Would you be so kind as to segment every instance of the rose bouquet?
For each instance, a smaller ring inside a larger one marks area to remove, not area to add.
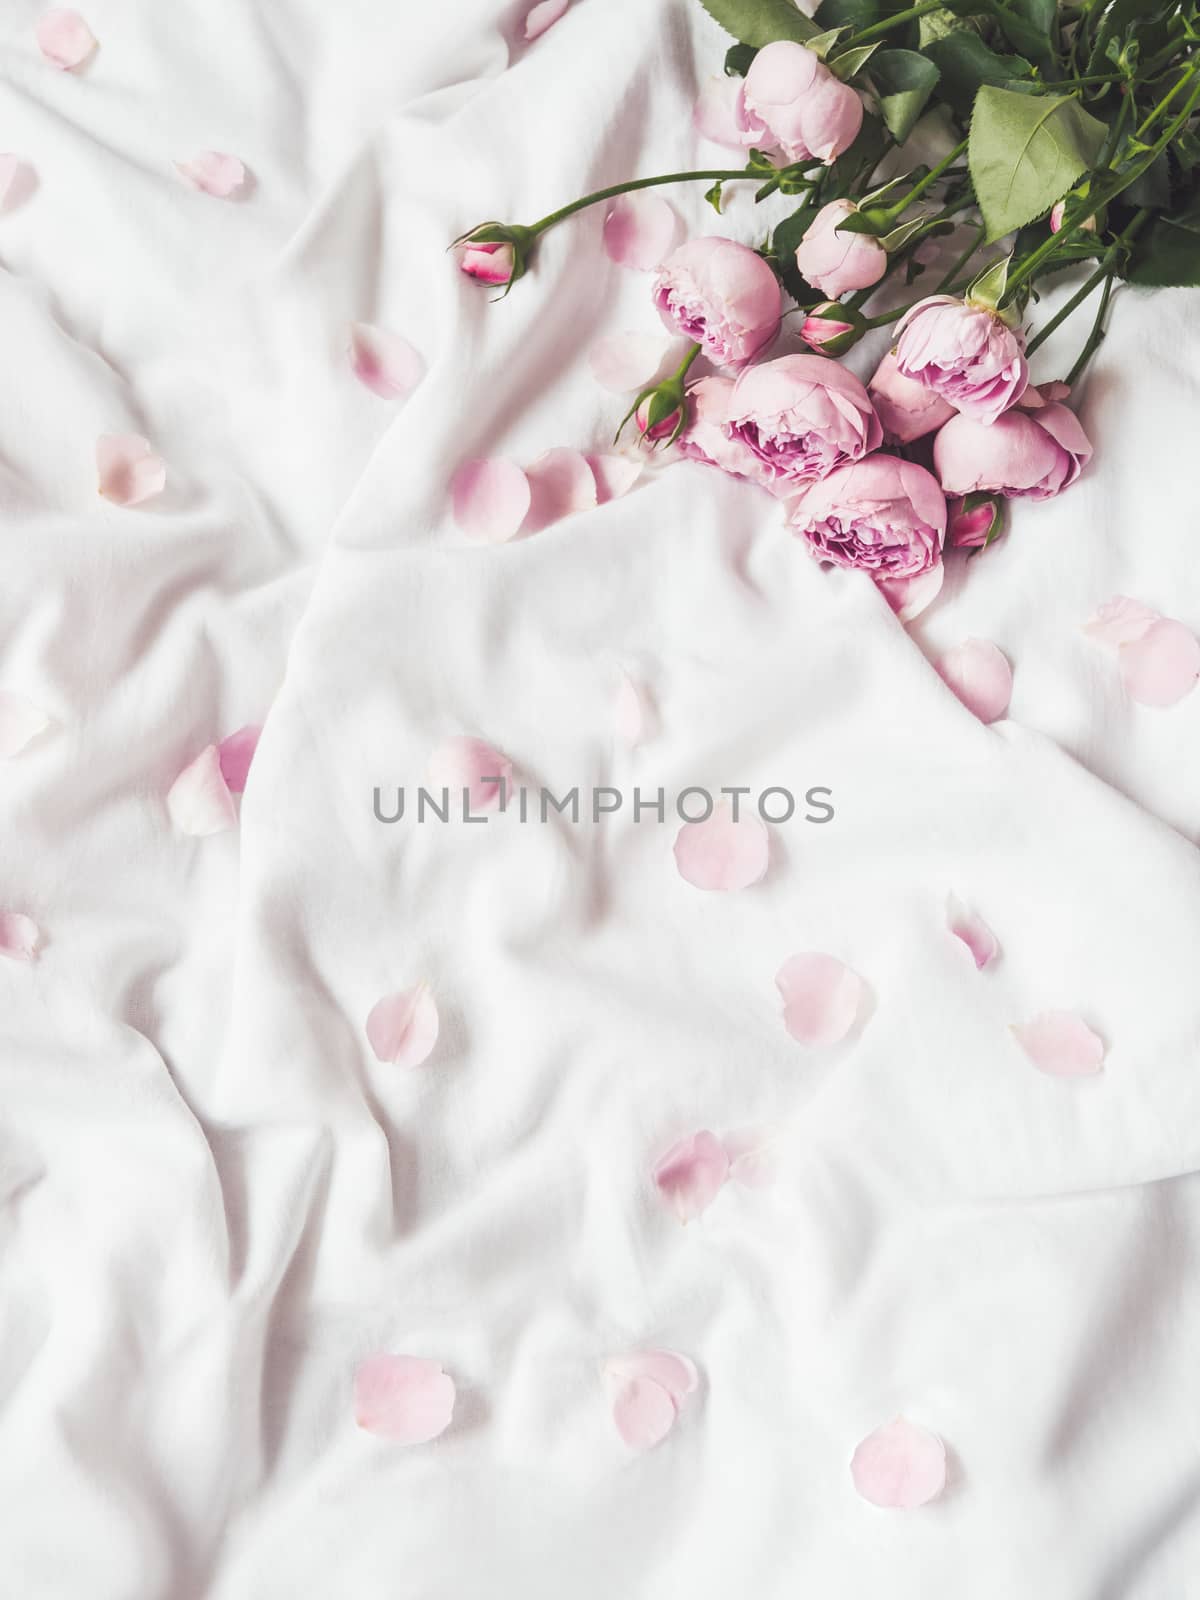
[[[488,221],[456,241],[462,271],[506,293],[532,269],[540,237],[586,207],[607,203],[626,258],[652,253],[654,306],[665,325],[688,342],[676,371],[640,389],[626,417],[649,447],[669,447],[777,496],[789,525],[820,560],[869,572],[902,615],[913,615],[939,590],[944,546],[983,550],[1001,534],[1006,500],[1051,497],[1070,486],[1089,462],[1092,446],[1067,400],[1101,341],[1114,286],[1200,284],[1200,0],[921,0],[823,0],[811,19],[790,0],[699,0],[736,41],[695,107],[697,130],[739,152],[740,166],[636,178],[572,202],[530,226]],[[657,219],[645,190],[698,181],[719,214],[727,185],[746,180],[782,214],[755,249],[721,236],[694,239],[653,257]],[[1032,385],[1027,357],[1093,296],[1091,325],[1062,381]],[[867,385],[838,360],[874,329],[891,329],[891,344]],[[1068,267],[1085,279],[1054,315],[1034,328],[1040,290]],[[916,157],[940,139],[944,155]]]

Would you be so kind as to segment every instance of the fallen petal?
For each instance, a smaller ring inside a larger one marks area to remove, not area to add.
[[[45,13],[36,24],[35,34],[41,52],[50,63],[62,70],[71,70],[84,62],[96,47],[97,41],[80,12],[65,8],[55,8]]]
[[[420,383],[424,375],[424,363],[420,354],[407,339],[386,329],[363,323],[353,323],[350,334],[350,355],[352,370],[361,383],[379,397],[388,400],[406,400]]]
[[[603,505],[622,497],[631,490],[642,475],[643,463],[628,456],[608,454],[604,455],[588,455],[586,459],[593,475],[598,505]]]
[[[776,975],[775,982],[784,1003],[784,1024],[792,1038],[807,1046],[824,1046],[839,1042],[847,1036],[857,1020],[865,991],[865,984],[860,976],[834,956],[815,952],[794,955],[785,962]]]
[[[610,258],[618,264],[635,270],[650,271],[658,267],[675,246],[679,235],[679,218],[671,205],[660,196],[643,191],[622,195],[614,201],[605,219],[603,233],[605,249]]]
[[[231,793],[240,794],[245,790],[249,769],[262,733],[260,726],[247,725],[225,739],[218,747],[218,755],[221,773]]]
[[[31,963],[37,959],[40,931],[32,919],[22,913],[12,912],[0,912],[0,954],[16,961]]]
[[[562,17],[568,8],[569,0],[541,0],[526,16],[524,35],[526,42],[532,42],[542,35]]]
[[[1105,1043],[1077,1014],[1052,1010],[1042,1014],[1025,1024],[1012,1026],[1012,1030],[1020,1045],[1036,1067],[1047,1074],[1068,1077],[1093,1075],[1101,1070],[1105,1053]]]
[[[703,890],[728,891],[746,888],[758,882],[766,873],[769,856],[769,837],[766,827],[756,815],[744,815],[735,822],[730,804],[722,801],[707,820],[687,823],[681,827],[674,844],[674,854],[679,874],[690,884]]]
[[[674,1425],[677,1415],[677,1406],[671,1395],[658,1383],[648,1378],[631,1378],[620,1387],[612,1403],[613,1420],[620,1437],[630,1449],[642,1451],[652,1448],[663,1440]]]
[[[166,468],[163,459],[153,452],[148,440],[138,435],[102,435],[97,439],[96,448],[99,494],[116,505],[132,507],[160,493],[166,485]]]
[[[936,664],[938,674],[964,705],[984,723],[989,724],[1004,716],[1008,709],[1012,691],[1012,672],[1009,662],[995,644],[986,640],[971,638],[946,653]]]
[[[359,1364],[354,1377],[354,1419],[361,1429],[404,1445],[426,1443],[440,1436],[451,1423],[456,1397],[455,1383],[438,1362],[409,1356],[378,1353]]]
[[[19,694],[0,690],[0,760],[16,756],[50,725],[50,718],[43,709]]]
[[[647,389],[664,376],[671,358],[678,348],[678,341],[650,334],[627,332],[603,337],[591,346],[588,353],[588,362],[594,378],[603,388],[615,393],[630,393]]]
[[[413,989],[383,997],[372,1009],[366,1021],[366,1035],[378,1061],[405,1067],[417,1067],[429,1058],[438,1040],[440,1022],[438,1010],[428,984],[420,983]]]
[[[597,483],[587,459],[580,451],[567,448],[556,448],[547,452],[525,470],[531,494],[530,508],[524,523],[524,532],[537,532],[569,516],[596,507],[598,500]]]
[[[748,1146],[735,1153],[733,1148],[728,1149],[731,1157],[730,1176],[731,1180],[750,1190],[764,1190],[772,1186],[777,1176],[777,1151],[771,1143],[763,1142]]]
[[[729,1175],[729,1160],[723,1145],[710,1131],[702,1130],[677,1142],[658,1163],[654,1172],[654,1181],[660,1193],[672,1206],[681,1223],[686,1223],[700,1216],[714,1200]]]
[[[632,1379],[647,1379],[660,1385],[678,1406],[699,1387],[699,1375],[696,1366],[689,1358],[676,1352],[665,1350],[651,1350],[610,1358],[605,1364],[605,1374],[609,1381],[623,1384]]]
[[[430,757],[429,774],[431,785],[436,789],[448,789],[451,807],[456,807],[466,789],[470,811],[479,812],[497,805],[509,791],[513,768],[510,760],[485,741],[469,736],[455,736],[441,744]]]
[[[878,580],[877,585],[892,610],[902,623],[907,623],[923,612],[938,596],[943,586],[945,573],[944,565],[940,560],[935,567],[916,577],[885,580]]]
[[[947,921],[950,932],[964,944],[970,952],[978,969],[984,969],[999,954],[999,947],[995,935],[982,917],[961,903],[954,895],[949,895],[947,903]]]
[[[1159,618],[1140,637],[1119,646],[1119,663],[1122,680],[1129,695],[1140,704],[1160,708],[1173,706],[1190,693],[1200,679],[1200,640],[1180,622],[1167,618]]]
[[[618,739],[630,748],[635,748],[652,737],[657,727],[657,719],[647,689],[627,676],[622,675],[617,691],[614,708],[614,724]]]
[[[512,462],[502,459],[466,461],[457,471],[451,485],[453,512],[458,527],[467,537],[488,542],[505,542],[519,531],[530,509],[531,489],[525,473]]]
[[[887,1509],[912,1509],[928,1503],[943,1491],[946,1483],[946,1452],[942,1441],[931,1432],[902,1418],[898,1418],[869,1434],[856,1448],[850,1466],[852,1479],[859,1495],[872,1504]]]
[[[1136,600],[1125,596],[1116,596],[1098,608],[1095,614],[1084,626],[1083,631],[1096,640],[1115,648],[1142,638],[1152,625],[1160,619],[1160,614]]]
[[[217,745],[209,745],[178,776],[167,795],[167,810],[175,827],[184,834],[196,837],[207,837],[236,826],[237,811],[228,785],[222,772],[220,754]]]
[[[238,157],[227,153],[208,150],[199,152],[189,160],[173,162],[176,172],[189,187],[217,198],[229,198],[244,185],[246,174],[244,164]]]

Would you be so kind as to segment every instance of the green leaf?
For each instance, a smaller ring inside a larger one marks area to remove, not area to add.
[[[722,196],[723,184],[719,179],[712,187],[705,192],[704,198],[720,216],[722,210]]]
[[[904,143],[921,114],[939,80],[939,70],[933,62],[917,52],[900,49],[883,49],[872,60],[870,76],[879,99],[880,111],[886,125],[898,143]]]
[[[962,117],[969,115],[977,92],[982,85],[1000,86],[1017,79],[1030,78],[1032,71],[1031,63],[1019,56],[1001,55],[991,50],[976,33],[962,31],[930,42],[923,53],[937,68],[941,76],[941,94]]]
[[[929,219],[924,215],[902,224],[879,238],[879,243],[888,254],[894,254],[914,237],[925,229]]]
[[[843,81],[851,79],[871,58],[879,48],[879,42],[865,45],[844,52],[827,63],[836,76]]]
[[[1139,235],[1132,248],[1130,265],[1125,275],[1129,282],[1149,287],[1200,286],[1200,186],[1188,202],[1176,212],[1155,217]]]
[[[801,305],[818,303],[821,298],[801,275],[796,265],[795,252],[816,215],[817,208],[809,202],[775,227],[771,243],[771,253],[776,270],[789,294]]]
[[[701,4],[717,23],[742,43],[757,48],[782,39],[804,43],[822,30],[798,9],[792,0],[700,0]]]
[[[807,43],[807,48],[812,49],[823,61],[827,58],[831,50],[846,30],[842,27],[831,28],[812,37]]]
[[[1056,49],[1057,0],[995,0],[992,12],[1009,43],[1024,56],[1035,62],[1053,76],[1058,76]]]
[[[1157,210],[1168,210],[1171,204],[1171,167],[1168,153],[1164,149],[1150,165],[1124,192],[1122,197],[1129,205],[1140,208],[1145,207]]]
[[[756,48],[739,43],[730,47],[726,54],[724,64],[724,74],[729,77],[744,77],[758,52]]]
[[[987,225],[988,243],[1044,214],[1089,168],[1096,159],[1107,135],[1104,125],[1084,111],[1074,99],[1057,96],[1029,96],[986,85],[978,93],[970,129],[969,160],[971,179]]]

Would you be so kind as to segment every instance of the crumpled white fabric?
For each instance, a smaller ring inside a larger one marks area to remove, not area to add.
[[[970,1596],[979,1600],[1176,1600],[1200,1568],[1194,1421],[1200,1401],[1198,971],[1200,967],[1200,693],[1168,713],[1133,706],[1080,623],[1117,591],[1200,627],[1193,499],[1200,307],[1194,294],[1121,292],[1083,401],[1096,462],[1061,500],[1017,506],[1011,533],[906,634],[865,578],[821,571],[785,533],[772,501],[693,464],[653,477],[623,500],[504,548],[468,546],[451,526],[445,485],[466,456],[605,448],[617,406],[590,378],[585,351],[599,334],[655,324],[644,279],[606,262],[600,208],[549,237],[532,276],[499,306],[452,270],[447,241],[489,215],[527,221],[593,186],[715,160],[691,129],[691,100],[728,43],[689,0],[581,0],[534,46],[520,43],[524,7],[487,0],[444,6],[88,0],[99,52],[78,75],[48,70],[31,38],[39,6],[23,0],[3,20],[5,140],[37,169],[37,190],[0,216],[1,684],[47,708],[58,728],[0,771],[0,902],[35,917],[46,939],[38,966],[0,969],[0,1565],[36,1600],[548,1597]],[[433,747],[461,732],[487,737],[535,783],[832,787],[836,822],[778,827],[767,881],[739,895],[701,895],[674,872],[671,829],[621,816],[601,826],[384,827],[372,817],[372,787],[419,783]],[[434,1444],[404,1450],[354,1428],[352,1369],[377,1349],[436,1358],[459,1387],[454,1426]],[[765,1130],[777,1144],[772,1188],[731,1186],[684,1231],[653,1192],[652,1163],[674,1139],[699,1128]],[[612,1429],[598,1364],[613,1352],[667,1346],[696,1360],[703,1387],[656,1452],[630,1457]],[[867,979],[872,1010],[856,1042],[825,1055],[801,1051],[784,1031],[772,979],[789,954],[830,951]],[[847,1467],[857,1441],[898,1412],[945,1438],[952,1468],[943,1500],[910,1514],[880,1512],[855,1496]],[[163,796],[194,754],[248,721],[266,725],[235,831],[197,842],[170,831]],[[1079,1009],[1109,1044],[1102,1077],[1070,1084],[1034,1072],[1007,1027],[1049,1008]],[[436,1055],[408,1074],[374,1061],[363,1028],[375,1000],[425,978],[443,1020]],[[1011,719],[985,729],[948,692],[929,662],[968,635],[994,639],[1015,666]],[[355,383],[344,354],[351,321],[391,328],[419,346],[428,377],[399,412]],[[165,493],[132,512],[95,495],[93,445],[100,432],[144,433],[169,464]],[[208,145],[238,153],[253,179],[232,203],[184,190],[170,162]],[[613,743],[611,699],[625,671],[651,687],[662,734],[632,754]],[[1004,956],[982,975],[944,926],[950,891],[986,916]],[[671,194],[692,230],[761,231],[745,197],[719,222],[696,189]],[[1042,352],[1038,377],[1060,376],[1085,331],[1075,322]]]

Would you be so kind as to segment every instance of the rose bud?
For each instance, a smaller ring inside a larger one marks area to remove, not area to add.
[[[481,224],[456,241],[453,248],[457,251],[460,269],[464,274],[489,285],[504,286],[506,291],[527,271],[529,255],[536,236],[531,230],[520,225],[493,223]]]
[[[828,165],[851,146],[860,131],[864,109],[856,91],[838,79],[813,51],[791,41],[776,41],[759,50],[746,75],[739,103],[739,124],[760,148],[781,151],[789,164],[815,158]]]
[[[934,442],[934,465],[946,493],[964,495],[977,491],[997,492],[1005,496],[1040,500],[1052,497],[1074,481],[1092,456],[1092,446],[1074,413],[1061,403],[1053,402],[1031,411],[1015,407],[988,426],[964,414],[947,421]]]
[[[906,444],[924,436],[940,427],[956,414],[953,407],[933,390],[899,372],[894,353],[887,352],[868,385],[869,395],[882,425],[885,444]]]
[[[728,367],[746,364],[776,336],[782,312],[782,296],[777,278],[762,257],[743,245],[719,236],[694,239],[675,250],[659,269],[654,288],[654,302],[666,327],[698,344],[715,364]]]
[[[681,408],[677,405],[664,415],[660,415],[667,401],[653,395],[637,406],[634,415],[636,425],[642,437],[652,445],[675,439],[679,435],[681,423]]]
[[[687,458],[714,466],[733,477],[768,488],[772,487],[771,473],[742,438],[731,434],[727,427],[729,408],[735,385],[732,379],[713,375],[699,381],[688,391],[692,406],[692,420],[678,440],[679,452]]]
[[[839,468],[788,502],[788,524],[820,560],[869,572],[878,580],[914,578],[928,572],[938,564],[946,526],[947,504],[935,478],[920,465],[877,452],[862,462]]]
[[[947,543],[954,548],[983,549],[992,541],[1000,514],[1000,502],[998,498],[988,497],[980,499],[972,495],[954,501],[950,504]]]
[[[843,354],[857,343],[865,331],[865,323],[859,314],[851,308],[834,301],[827,301],[807,312],[800,331],[801,338],[813,350],[826,355],[834,356]]]
[[[1052,207],[1049,218],[1049,227],[1052,234],[1060,231],[1063,225],[1067,201],[1061,200]],[[1078,232],[1096,232],[1099,218],[1094,214],[1078,225]]]
[[[1011,328],[999,313],[984,305],[937,294],[919,302],[899,321],[894,352],[899,373],[925,386],[946,400],[956,410],[980,422],[993,422],[1019,400],[1028,382],[1023,330]]]
[[[865,389],[857,377],[837,363],[814,355],[796,354],[746,369],[736,381],[726,424],[730,436],[743,442],[765,467],[767,479],[778,487],[803,485],[878,448],[883,432]]]
[[[858,208],[850,200],[840,199],[823,206],[804,235],[795,253],[797,268],[806,281],[822,293],[836,299],[845,293],[874,286],[883,276],[887,267],[887,254],[877,238],[867,234],[836,232],[838,225],[857,212]]]

